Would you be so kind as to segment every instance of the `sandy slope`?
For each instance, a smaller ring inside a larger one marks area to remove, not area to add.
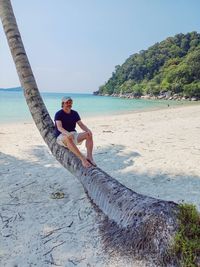
[[[20,267],[33,266],[43,267],[50,266],[63,266],[67,267],[76,266],[90,267],[107,266],[145,266],[138,262],[128,264],[125,259],[117,257],[110,259],[103,251],[100,233],[98,229],[98,225],[103,216],[95,211],[78,181],[53,158],[33,123],[0,124],[0,225],[1,229],[0,242],[0,266],[16,266]],[[82,120],[93,130],[95,142],[95,160],[100,167],[127,186],[138,192],[168,200],[194,203],[200,211],[200,105],[192,106],[114,116],[90,118]],[[51,194],[58,191],[65,193],[63,199],[52,199]],[[85,150],[83,144],[80,149]]]

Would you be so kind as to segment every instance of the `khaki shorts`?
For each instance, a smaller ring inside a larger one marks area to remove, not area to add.
[[[56,140],[58,144],[62,146],[67,147],[63,142],[63,138],[66,136],[64,134],[60,134],[57,138]],[[78,137],[79,133],[78,133],[75,131],[71,132],[69,132],[73,134],[73,140],[76,145],[81,145],[82,143],[82,141],[78,143],[78,139],[77,141]]]

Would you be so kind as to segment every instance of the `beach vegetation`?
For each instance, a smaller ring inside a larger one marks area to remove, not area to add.
[[[146,50],[143,50],[130,56],[121,66],[117,65],[110,79],[105,84],[101,86],[97,92],[97,94],[106,94],[110,95],[115,94],[128,94],[132,93],[133,96],[140,96],[148,94],[155,95],[159,95],[169,90],[171,94],[178,94],[187,98],[195,97],[200,98],[200,34],[196,32],[191,32],[186,34],[179,33],[173,37],[169,37],[165,40],[150,47]]]
[[[175,236],[175,243],[173,249],[177,257],[181,259],[181,266],[184,267],[196,267],[200,265],[196,262],[200,260],[200,215],[197,210],[195,206],[190,204],[182,204],[180,205],[179,206],[179,213],[178,217],[179,223],[179,228]]]

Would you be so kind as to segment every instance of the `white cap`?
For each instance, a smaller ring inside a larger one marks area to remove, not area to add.
[[[62,98],[62,103],[64,103],[70,100],[72,101],[72,98],[69,96],[65,97]]]

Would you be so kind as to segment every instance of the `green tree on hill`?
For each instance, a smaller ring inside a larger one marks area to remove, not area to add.
[[[122,93],[124,94],[131,93],[136,96],[140,96],[146,94],[158,95],[164,91],[171,91],[173,95],[176,93],[190,97],[194,96],[198,98],[200,94],[199,90],[200,76],[200,33],[195,32],[184,34],[178,34],[173,37],[169,37],[165,40],[152,46],[148,49],[132,55],[120,66],[116,66],[111,78],[103,85],[98,89],[98,94],[118,94]]]

